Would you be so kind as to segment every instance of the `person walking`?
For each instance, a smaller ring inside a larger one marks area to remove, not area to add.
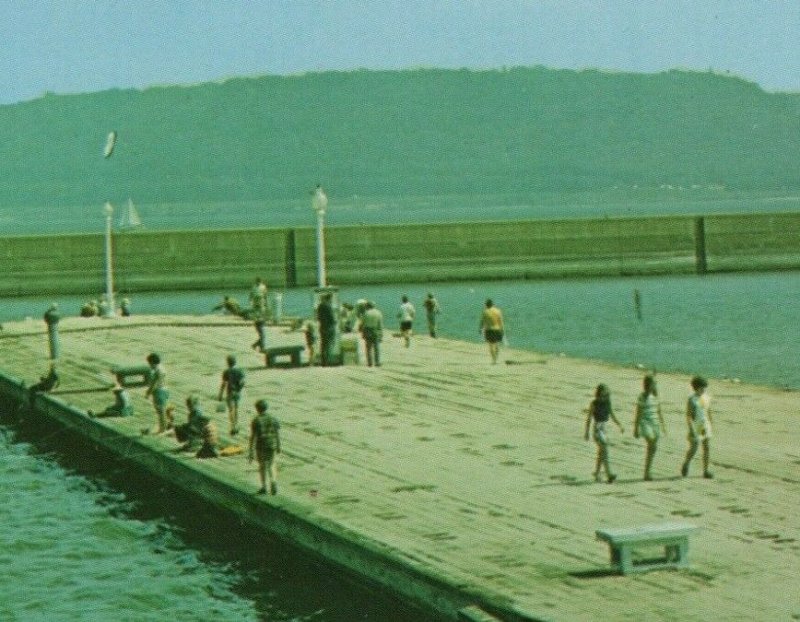
[[[156,353],[150,353],[146,360],[151,369],[149,379],[149,384],[144,397],[152,397],[152,400],[156,414],[157,422],[156,434],[160,434],[165,432],[172,427],[170,422],[168,422],[166,412],[169,396],[169,392],[166,386],[166,374],[161,362],[161,357]]]
[[[651,469],[661,431],[666,435],[666,428],[657,394],[656,381],[653,375],[647,374],[643,380],[643,390],[637,401],[634,425],[634,438],[644,437],[646,444],[646,452],[644,472],[644,481],[652,481]]]
[[[590,428],[592,428],[593,437],[597,446],[597,454],[594,475],[595,481],[601,482],[601,468],[605,470],[607,483],[612,483],[616,480],[617,476],[611,472],[608,449],[607,424],[610,418],[617,425],[621,433],[624,433],[624,428],[615,416],[611,404],[609,388],[604,384],[600,384],[596,386],[595,397],[589,405],[584,434],[585,440],[589,441]]]
[[[366,303],[366,308],[361,320],[360,330],[365,343],[367,366],[380,366],[380,345],[383,335],[383,316],[379,309],[376,308],[374,302],[370,301]]]
[[[500,309],[494,305],[492,299],[487,299],[485,303],[485,308],[482,312],[479,329],[488,345],[492,362],[496,365],[499,355],[499,346],[503,339],[505,329],[504,324],[503,315]]]
[[[255,404],[257,415],[252,419],[248,459],[251,463],[255,457],[257,461],[261,486],[256,494],[266,494],[268,480],[270,494],[277,495],[277,455],[281,452],[280,433],[279,435],[280,425],[278,421],[268,413],[268,404],[266,400],[260,399]]]
[[[403,295],[401,299],[401,304],[397,314],[399,320],[401,337],[405,340],[405,346],[410,348],[410,341],[413,329],[413,322],[415,318],[415,308],[406,295]]]
[[[707,380],[700,376],[694,376],[691,381],[693,392],[688,399],[686,415],[688,428],[688,435],[689,447],[681,469],[681,476],[686,477],[689,472],[689,466],[697,451],[698,445],[702,442],[703,452],[702,460],[703,466],[703,477],[709,479],[713,478],[713,474],[709,471],[711,430],[712,419],[710,409],[710,399],[706,391],[708,384]]]
[[[237,364],[237,358],[233,355],[228,355],[226,360],[227,364],[227,368],[222,372],[222,379],[218,394],[218,401],[222,402],[224,394],[227,407],[230,427],[229,427],[230,436],[234,436],[239,433],[238,422],[238,411],[241,394],[245,384],[245,372]]]
[[[438,302],[434,296],[433,293],[429,292],[426,299],[424,300],[423,305],[425,310],[429,334],[432,338],[437,338],[437,317],[440,312],[440,307]]]

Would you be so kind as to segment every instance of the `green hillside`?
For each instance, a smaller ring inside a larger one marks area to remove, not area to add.
[[[134,196],[140,203],[275,200],[296,198],[320,180],[339,196],[399,196],[591,191],[618,187],[721,186],[738,192],[800,190],[800,95],[770,94],[743,80],[711,74],[674,71],[653,75],[520,68],[494,71],[441,70],[332,72],[286,77],[243,78],[188,87],[156,87],[143,90],[115,90],[83,95],[47,95],[34,101],[0,107],[0,167],[0,206],[84,205]],[[112,128],[120,133],[116,153],[107,161],[101,157],[106,135]]]

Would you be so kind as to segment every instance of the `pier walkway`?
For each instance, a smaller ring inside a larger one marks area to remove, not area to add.
[[[531,352],[502,350],[500,364],[491,366],[485,344],[415,336],[409,349],[386,332],[382,368],[361,367],[265,369],[263,357],[248,348],[256,335],[251,324],[222,317],[152,317],[111,319],[65,318],[61,323],[61,384],[51,397],[80,411],[100,410],[111,403],[112,365],[141,365],[149,351],[161,353],[179,424],[185,420],[184,397],[193,391],[200,395],[205,414],[215,417],[225,443],[247,444],[246,434],[228,440],[226,413],[217,413],[215,400],[226,355],[234,352],[248,373],[241,417],[246,431],[256,398],[265,397],[282,425],[283,453],[278,496],[256,496],[257,474],[245,454],[203,461],[175,452],[175,439],[141,435],[142,428],[154,426],[154,415],[143,389],[130,389],[137,414],[127,419],[90,419],[79,412],[57,416],[74,429],[128,457],[149,456],[139,462],[198,494],[266,527],[449,617],[456,618],[458,609],[475,603],[501,620],[800,620],[800,523],[796,504],[800,498],[799,393],[710,379],[715,431],[712,447],[713,480],[702,479],[699,454],[687,479],[678,475],[686,444],[684,409],[689,390],[687,375],[659,373],[659,390],[668,429],[655,457],[653,482],[642,482],[643,442],[632,437],[633,406],[641,384],[642,370]],[[596,529],[629,527],[662,522],[687,522],[700,527],[690,543],[689,568],[621,576],[611,572],[607,544],[595,539]],[[5,394],[17,379],[31,384],[47,371],[47,338],[41,321],[6,323],[0,337]],[[583,441],[584,411],[598,382],[609,384],[617,416],[626,428],[624,436],[612,429],[611,462],[619,478],[613,485],[593,482],[594,443]],[[267,335],[270,345],[302,343],[302,334],[273,326]]]

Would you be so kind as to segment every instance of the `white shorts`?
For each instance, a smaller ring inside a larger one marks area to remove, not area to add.
[[[688,438],[690,442],[695,441],[710,440],[712,435],[711,422],[706,419],[697,420],[689,419],[689,429]]]

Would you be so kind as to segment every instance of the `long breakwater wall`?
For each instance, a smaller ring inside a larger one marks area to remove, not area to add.
[[[407,282],[692,273],[800,269],[800,213],[585,219],[440,224],[328,227],[325,232],[327,276],[331,285]],[[124,292],[194,289],[225,289],[248,286],[256,274],[275,287],[315,286],[317,275],[315,230],[311,227],[284,229],[141,231],[113,235],[113,257],[116,290]],[[8,237],[0,240],[0,295],[35,295],[45,293],[96,293],[104,289],[104,236],[97,234],[73,235]]]

